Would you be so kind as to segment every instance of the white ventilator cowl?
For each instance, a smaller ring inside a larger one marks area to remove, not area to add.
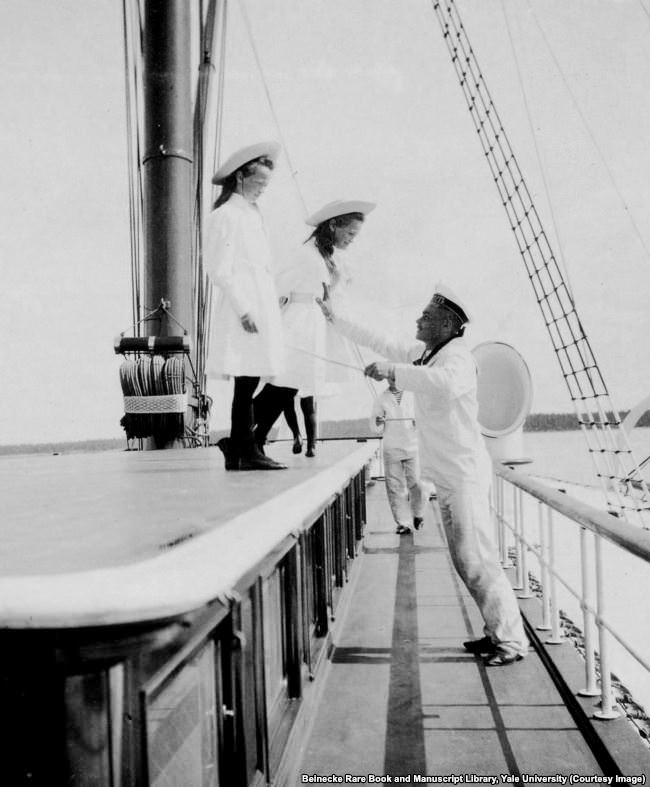
[[[510,345],[499,342],[485,342],[475,347],[472,352],[478,366],[478,378],[477,395],[479,408],[478,420],[488,448],[493,458],[500,461],[525,462],[523,454],[523,425],[532,405],[532,381],[528,367],[522,356]]]

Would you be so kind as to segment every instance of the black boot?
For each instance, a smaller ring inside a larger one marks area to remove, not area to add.
[[[225,470],[239,470],[239,457],[236,452],[235,447],[230,438],[224,437],[217,442],[217,445],[224,455],[225,461]]]
[[[316,454],[316,442],[317,422],[314,399],[313,397],[302,397],[300,403],[304,419],[307,443],[306,457],[313,458]]]
[[[239,463],[239,470],[277,470],[288,469],[287,466],[274,460],[261,452],[251,434],[250,438],[246,440],[241,452]]]

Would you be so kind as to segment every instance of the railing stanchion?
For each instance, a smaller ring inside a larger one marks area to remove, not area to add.
[[[581,607],[583,615],[583,624],[585,659],[585,671],[586,687],[576,692],[581,696],[596,696],[600,693],[597,686],[596,671],[593,637],[593,616],[589,609],[591,602],[591,589],[589,577],[588,542],[587,544],[588,532],[585,527],[580,527],[580,543],[582,588]]]
[[[507,560],[507,554],[505,544],[504,504],[504,480],[500,477],[496,475],[497,509],[498,545],[500,560],[503,566]]]
[[[551,631],[550,618],[549,572],[548,569],[548,561],[546,531],[544,517],[544,504],[538,500],[539,528],[540,550],[540,569],[541,581],[542,603],[542,621],[540,625],[535,628],[541,631]]]
[[[521,590],[523,586],[522,569],[522,557],[521,522],[519,503],[519,497],[517,485],[512,485],[513,497],[512,495],[513,515],[513,527],[515,543],[514,542],[516,567],[516,576],[515,583],[513,587],[516,590]]]
[[[555,575],[555,546],[554,529],[553,512],[551,508],[547,508],[548,520],[548,546],[549,564],[548,571],[549,575],[550,597],[551,619],[551,637],[545,640],[547,644],[562,644],[564,640],[561,635],[559,612],[557,598],[557,583]]]
[[[513,567],[508,550],[508,530],[510,529],[514,531],[514,522],[512,528],[508,528],[506,524],[506,488],[504,483],[501,488],[502,494],[502,517],[501,521],[502,523],[503,545],[503,557],[502,564],[504,569]]]
[[[608,648],[608,635],[603,624],[605,607],[604,594],[604,582],[602,562],[602,538],[595,533],[596,594],[596,624],[598,628],[600,666],[601,680],[601,708],[593,714],[596,718],[607,720],[618,718],[620,714],[617,710],[612,697],[611,674],[609,667]]]
[[[528,557],[528,549],[525,538],[525,528],[523,498],[523,491],[517,487],[518,496],[519,519],[520,525],[520,543],[521,547],[520,551],[521,573],[521,592],[516,595],[521,599],[531,598],[532,594],[530,588],[529,576],[527,563]]]

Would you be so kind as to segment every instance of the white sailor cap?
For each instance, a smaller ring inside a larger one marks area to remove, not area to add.
[[[434,295],[430,301],[445,308],[460,318],[463,324],[471,322],[471,314],[468,309],[458,296],[447,286],[443,282],[438,282],[435,287]]]
[[[313,226],[317,226],[323,222],[341,215],[346,215],[352,213],[362,213],[364,216],[376,208],[376,203],[356,200],[335,200],[327,204],[306,219],[307,224]]]
[[[270,140],[261,142],[241,148],[232,154],[217,170],[212,178],[212,183],[219,185],[223,183],[228,177],[247,163],[261,157],[267,157],[274,161],[278,158],[281,147],[277,141]]]

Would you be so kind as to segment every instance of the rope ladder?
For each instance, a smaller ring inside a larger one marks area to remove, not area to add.
[[[621,417],[612,404],[608,390],[576,310],[574,301],[547,237],[529,191],[485,82],[454,1],[431,1],[488,165],[515,238],[566,384],[600,484],[609,508],[624,518],[634,519],[646,528],[650,519],[650,498],[646,484],[630,446],[627,434],[621,427]]]

